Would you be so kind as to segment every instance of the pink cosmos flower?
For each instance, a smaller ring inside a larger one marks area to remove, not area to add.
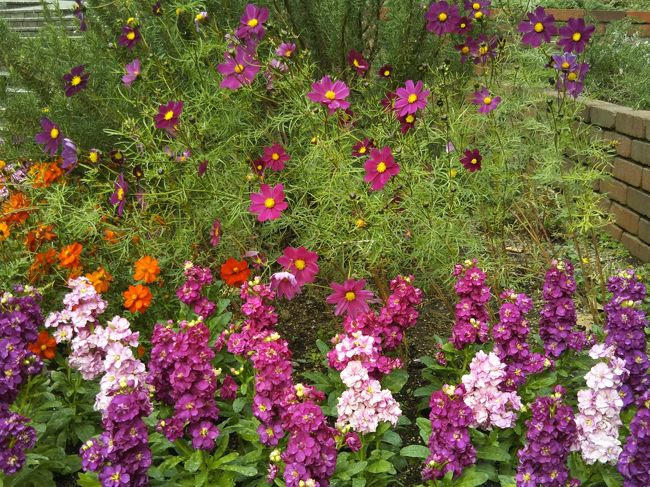
[[[380,149],[374,148],[370,151],[370,156],[364,165],[366,173],[363,181],[371,182],[371,189],[376,191],[383,189],[390,178],[398,174],[400,170],[399,165],[395,163],[390,147],[386,146]]]
[[[258,40],[263,38],[265,34],[264,23],[269,19],[269,9],[265,7],[260,8],[254,4],[248,4],[245,8],[244,13],[240,20],[240,25],[234,34],[241,39],[250,39],[252,38]]]
[[[270,169],[275,171],[279,171],[283,170],[285,166],[285,162],[289,161],[290,157],[279,143],[274,143],[272,146],[264,148],[263,154],[262,158],[264,162],[264,167],[268,167]]]
[[[497,108],[501,101],[501,98],[498,96],[492,97],[487,87],[484,87],[474,93],[474,97],[472,103],[478,106],[478,111],[481,113],[488,113]]]
[[[342,314],[346,314],[352,318],[368,312],[370,309],[366,301],[373,298],[373,293],[364,289],[366,282],[364,279],[358,280],[348,279],[342,284],[332,282],[330,285],[334,292],[327,297],[326,302],[335,305],[335,315],[338,316]]]
[[[402,134],[406,134],[410,130],[413,128],[416,121],[416,114],[408,114],[402,117],[398,117],[400,124],[400,130]]]
[[[426,29],[440,36],[446,33],[450,33],[455,31],[460,17],[458,7],[455,5],[449,5],[446,1],[442,0],[442,1],[432,3],[425,16],[427,21]]]
[[[359,52],[354,49],[351,49],[348,55],[347,59],[348,63],[359,75],[364,76],[369,69],[369,65],[368,61],[364,58],[362,53]]]
[[[210,244],[214,247],[218,246],[221,240],[222,234],[221,227],[221,223],[219,219],[216,219],[214,222],[210,232]]]
[[[236,90],[242,86],[247,86],[251,84],[260,69],[259,63],[250,52],[238,45],[235,51],[234,58],[230,53],[226,52],[224,56],[225,62],[218,65],[217,69],[224,77],[219,87],[232,90]]]
[[[288,204],[286,202],[282,184],[275,185],[272,189],[268,184],[261,184],[260,193],[254,193],[250,195],[251,204],[248,211],[258,215],[257,219],[261,222],[269,220],[273,220],[279,218],[284,210],[288,208]]]
[[[343,81],[338,80],[333,83],[329,76],[325,76],[318,82],[312,84],[312,91],[307,94],[307,98],[316,103],[320,103],[328,109],[328,114],[331,115],[338,109],[346,110],[351,105],[346,99],[350,93],[349,89]]]
[[[424,109],[427,105],[427,98],[431,91],[425,90],[422,80],[415,83],[411,80],[407,80],[405,86],[397,89],[396,92],[397,97],[394,104],[394,108],[398,116],[402,117],[408,114],[415,114],[418,109]]]
[[[481,169],[481,165],[482,157],[478,149],[469,150],[469,149],[464,151],[464,156],[460,160],[461,164],[470,172],[475,172]]]
[[[296,50],[296,44],[283,42],[279,46],[276,50],[276,55],[285,58],[291,58]]]
[[[125,86],[130,87],[136,80],[140,76],[141,72],[141,61],[137,58],[125,66],[125,71],[126,75],[122,76],[122,81]]]
[[[291,300],[296,294],[300,293],[300,286],[297,281],[295,276],[289,272],[277,272],[271,275],[270,284],[272,290],[276,291],[277,298],[281,298],[285,297],[287,300]]]
[[[276,260],[286,270],[294,275],[299,286],[303,286],[304,284],[313,282],[319,270],[319,266],[317,265],[318,255],[316,252],[311,252],[302,246],[298,248],[288,247],[284,249],[284,254]]]
[[[155,115],[154,120],[157,128],[167,131],[172,136],[175,134],[184,105],[183,101],[171,101],[166,104],[159,106],[158,113]]]

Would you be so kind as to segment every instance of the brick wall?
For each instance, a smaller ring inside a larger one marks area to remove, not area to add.
[[[605,139],[615,141],[616,154],[612,161],[612,177],[602,181],[597,189],[608,197],[606,206],[615,218],[616,222],[608,227],[609,233],[616,239],[623,243],[630,253],[644,262],[650,262],[650,111],[641,111],[601,101],[584,100],[585,106],[583,117],[584,121],[600,128]]]

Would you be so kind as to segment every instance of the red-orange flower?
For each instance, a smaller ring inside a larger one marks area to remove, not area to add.
[[[42,162],[36,164],[30,168],[29,173],[33,179],[33,186],[37,188],[46,188],[48,187],[63,175],[63,171],[56,162],[45,163],[47,162]]]
[[[121,236],[120,234],[114,231],[109,229],[105,229],[104,232],[104,240],[109,244],[116,244]]]
[[[47,273],[57,260],[57,252],[53,247],[45,251],[37,254],[28,272],[28,278],[30,283],[35,283],[39,278]]]
[[[123,292],[124,302],[124,307],[132,313],[137,313],[135,312],[144,313],[150,305],[152,298],[152,294],[148,286],[141,285],[131,285],[127,290]]]
[[[221,266],[221,278],[230,286],[240,287],[248,278],[251,272],[246,261],[244,260],[239,261],[231,257]]]
[[[93,272],[85,274],[85,277],[88,278],[91,283],[94,287],[97,293],[103,293],[107,291],[113,278],[103,267],[99,267],[98,269]]]
[[[51,230],[53,229],[52,225],[47,225],[41,224],[34,230],[29,231],[26,237],[24,242],[29,251],[33,252],[37,251],[44,242],[48,242],[53,240],[56,238],[56,234]]]
[[[31,352],[39,356],[43,359],[51,360],[55,357],[56,351],[56,341],[53,336],[49,335],[47,331],[43,330],[39,334],[36,342],[31,343],[28,347]]]
[[[8,225],[8,224],[3,221],[0,221],[0,242],[1,242],[7,239],[10,235],[10,229]]]
[[[157,259],[153,258],[149,256],[145,256],[138,260],[134,263],[135,271],[133,276],[136,281],[139,280],[143,281],[146,283],[153,283],[157,278],[160,272]]]
[[[71,244],[64,247],[61,251],[58,256],[59,262],[59,266],[63,268],[76,269],[81,267],[81,263],[79,258],[82,251],[83,247],[80,243],[76,242]]]
[[[29,216],[29,210],[23,210],[26,208],[30,207],[31,203],[28,197],[22,193],[18,192],[12,194],[8,200],[4,202],[2,206],[3,214],[0,220],[4,221],[10,225],[15,224],[22,224]]]

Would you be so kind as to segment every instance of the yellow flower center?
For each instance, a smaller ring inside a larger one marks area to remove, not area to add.
[[[258,19],[254,18],[248,20],[247,25],[252,28],[254,28],[259,24]]]
[[[492,100],[491,97],[488,96],[483,99],[483,103],[486,105],[487,105],[491,104]]]
[[[269,209],[274,208],[274,207],[276,203],[274,199],[272,198],[266,198],[264,202],[264,206]]]
[[[203,21],[205,17],[204,17],[203,13],[198,13],[195,18],[195,21],[199,22]]]
[[[305,269],[306,265],[305,261],[301,259],[297,259],[294,263],[294,265],[298,271],[299,269],[300,271]]]
[[[474,165],[478,163],[478,160],[475,158],[472,158],[470,162],[473,166]]]
[[[288,58],[291,57],[291,56],[293,52],[292,50],[286,50],[284,54],[284,57]]]
[[[238,74],[242,73],[244,70],[245,69],[243,65],[241,64],[236,64],[235,68],[234,66],[234,71]]]
[[[474,15],[476,19],[478,19],[482,18],[483,14],[482,12],[478,11],[474,13],[476,14]]]
[[[44,345],[41,345],[40,349],[41,351],[45,351],[47,348],[47,346],[43,344]]]
[[[480,10],[481,6],[480,3],[476,2],[474,4],[473,2],[472,8],[475,10]]]
[[[354,300],[356,298],[356,294],[352,291],[349,291],[345,293],[345,299],[350,302]]]
[[[95,163],[98,161],[98,153],[96,152],[90,152],[89,154],[89,158],[90,162]]]
[[[354,59],[353,62],[354,67],[358,68],[360,66],[358,60],[356,59]]]
[[[570,63],[566,61],[564,61],[561,66],[563,70],[568,70],[570,66]]]
[[[446,21],[448,17],[446,13],[445,12],[441,12],[438,16],[438,20],[441,22],[445,22]]]
[[[82,80],[80,76],[74,76],[71,81],[71,85],[74,86],[78,86],[81,82]]]
[[[390,76],[390,70],[385,70],[383,74],[384,74],[385,78],[386,77]]]
[[[200,433],[201,436],[206,437],[208,433],[208,429],[206,427],[202,427],[204,428],[201,428]]]
[[[134,40],[136,36],[135,32],[131,31],[126,36],[128,40]]]
[[[331,90],[327,90],[325,94],[325,97],[330,100],[334,100],[336,96],[335,92]]]
[[[487,44],[481,44],[479,47],[479,53],[482,55],[484,55],[488,53],[489,47]]]
[[[409,114],[405,119],[406,122],[410,124],[414,122],[415,118],[412,114]]]
[[[455,178],[457,176],[458,172],[456,169],[451,169],[449,173],[451,178]]]
[[[57,128],[52,128],[50,132],[50,136],[52,139],[56,139],[59,135],[60,132],[59,131]]]
[[[119,160],[123,159],[122,158],[122,156],[121,152],[118,152],[114,154],[114,159]]]
[[[407,100],[409,104],[415,103],[417,100],[418,99],[417,94],[413,93],[409,95]]]
[[[530,473],[527,473],[523,474],[523,480],[525,481],[529,481],[531,480],[531,476]]]
[[[273,153],[271,157],[272,159],[272,160],[276,161],[279,160],[280,157],[278,153]]]
[[[377,172],[381,174],[382,173],[386,171],[387,167],[385,163],[383,162],[379,162],[379,163],[376,167]]]
[[[468,26],[467,25],[465,22],[461,22],[459,26],[461,30],[462,29],[464,29]]]
[[[577,73],[573,72],[572,72],[567,75],[567,79],[570,81],[575,81],[578,77]]]
[[[463,46],[461,49],[461,53],[464,54],[468,54],[470,50],[471,49],[467,46]]]
[[[361,146],[358,150],[359,154],[363,154],[366,153],[367,149],[365,146]]]
[[[579,42],[580,41],[582,36],[580,32],[575,32],[572,36],[572,40],[575,42]]]
[[[118,471],[111,476],[111,480],[115,481],[119,481],[120,479],[120,474]]]
[[[171,120],[174,116],[174,112],[171,110],[170,110],[165,113],[164,118],[166,120]]]
[[[121,201],[124,197],[124,189],[122,188],[118,188],[117,193],[116,192],[117,199]],[[136,296],[134,295],[133,299],[138,296]]]
[[[544,26],[541,22],[537,22],[534,26],[534,30],[535,32],[540,33],[544,31]]]

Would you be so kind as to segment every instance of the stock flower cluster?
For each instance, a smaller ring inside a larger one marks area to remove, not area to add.
[[[569,481],[569,471],[567,465],[567,461],[572,445],[576,442],[577,432],[573,409],[561,401],[566,392],[561,386],[556,386],[554,394],[550,396],[541,396],[536,398],[530,407],[532,416],[526,423],[527,429],[525,446],[518,452],[519,460],[516,477],[517,485],[521,487],[535,487],[542,485],[549,487],[564,487]]]
[[[151,358],[149,364],[149,381],[153,387],[157,399],[174,407],[174,416],[159,421],[158,427],[170,441],[175,441],[188,432],[194,448],[208,451],[213,449],[219,433],[216,423],[219,417],[219,411],[214,397],[217,387],[217,374],[211,363],[215,355],[209,344],[210,332],[202,321],[193,322],[181,321],[177,332],[173,329],[171,323],[167,325],[157,324],[154,329],[151,341],[152,345]]]
[[[476,462],[476,451],[471,442],[469,428],[474,420],[470,407],[465,404],[464,399],[465,391],[463,385],[453,386],[445,384],[441,390],[434,391],[430,399],[430,418],[432,431],[429,440],[430,455],[426,460],[425,467],[422,472],[422,477],[425,481],[439,479],[445,476],[447,472],[452,472],[454,476],[459,476],[464,468]]]
[[[500,321],[492,328],[492,335],[494,342],[494,351],[502,362],[506,365],[506,376],[500,387],[504,390],[515,390],[525,383],[526,376],[541,371],[544,367],[546,359],[543,355],[532,351],[527,340],[530,330],[529,323],[525,316],[533,307],[532,301],[527,295],[522,293],[518,294],[511,290],[505,290],[500,296],[504,301],[500,308],[499,313]]]
[[[650,392],[646,391],[640,400],[641,404],[636,414],[630,424],[630,432],[625,446],[618,460],[618,469],[624,479],[624,487],[637,487],[650,485]]]
[[[604,307],[606,315],[605,330],[607,334],[606,343],[614,347],[616,355],[625,361],[625,368],[630,372],[622,388],[624,395],[624,402],[626,406],[638,401],[643,394],[650,388],[650,377],[648,373],[650,361],[646,352],[646,339],[644,329],[649,325],[645,314],[641,308],[641,304],[646,295],[646,289],[636,273],[632,270],[623,270],[608,280],[608,290],[613,294],[610,300]]]
[[[615,462],[621,453],[621,444],[618,431],[622,424],[620,417],[620,412],[623,406],[623,401],[619,394],[619,390],[627,373],[624,361],[615,356],[613,347],[597,344],[592,347],[588,355],[595,359],[605,359],[592,367],[585,377],[588,388],[579,391],[577,395],[579,412],[575,418],[577,429],[577,445],[583,458],[587,464]]]
[[[186,281],[177,289],[176,294],[179,300],[192,308],[195,313],[203,318],[208,318],[213,314],[216,308],[216,303],[201,295],[203,288],[213,283],[213,277],[209,268],[197,266],[188,261],[184,267],[184,274]]]
[[[540,314],[539,333],[544,343],[544,348],[547,355],[554,358],[559,357],[567,349],[578,351],[582,350],[586,343],[586,338],[584,333],[575,329],[577,319],[573,297],[576,288],[576,284],[573,274],[573,264],[568,261],[554,260],[546,274],[543,289],[545,304]]]
[[[502,385],[506,377],[506,366],[493,351],[488,354],[480,350],[470,362],[470,373],[462,377],[464,392],[463,399],[466,405],[470,407],[474,420],[471,426],[490,430],[494,426],[500,428],[512,428],[517,418],[516,412],[522,409],[521,399],[516,392],[502,391]]]
[[[455,285],[455,290],[460,299],[455,308],[455,321],[452,331],[451,341],[458,350],[472,343],[484,343],[489,337],[489,317],[486,305],[491,297],[491,290],[486,284],[486,275],[477,265],[476,259],[471,261],[467,260],[462,264],[457,264],[454,268],[454,274],[458,279]]]
[[[29,350],[29,344],[37,339],[38,327],[44,322],[40,307],[41,295],[29,286],[16,286],[13,293],[5,292],[0,297],[0,471],[7,475],[11,475],[21,469],[25,462],[25,451],[35,446],[37,432],[29,424],[29,419],[17,413],[10,411],[10,407],[18,395],[21,386],[27,378],[40,372],[43,364],[39,357]]]

